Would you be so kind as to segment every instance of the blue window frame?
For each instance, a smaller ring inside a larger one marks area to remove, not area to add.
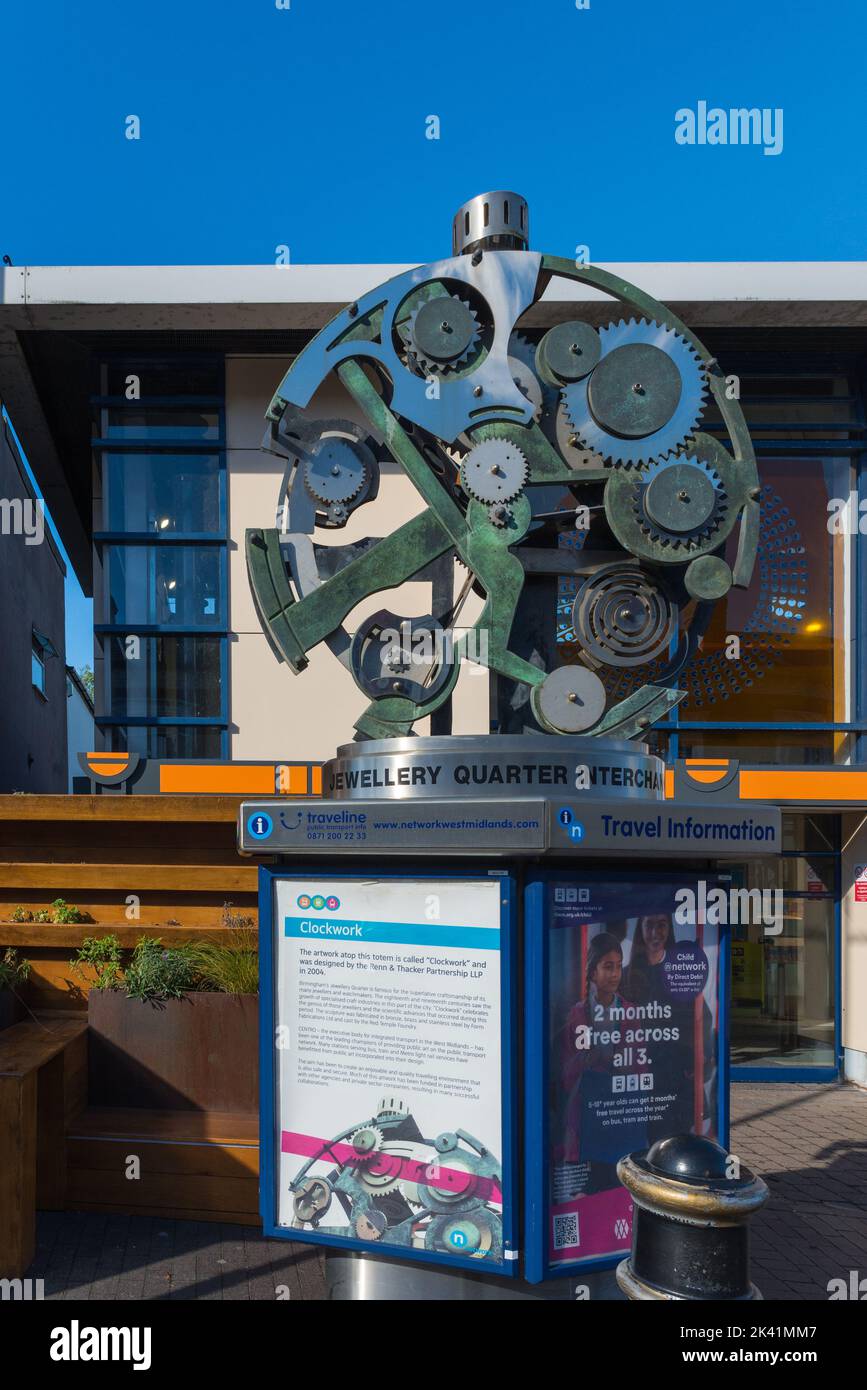
[[[103,612],[109,626],[127,631],[137,624],[162,630],[175,629],[227,631],[226,549],[224,544],[130,543],[102,543]]]
[[[102,477],[103,497],[101,523],[96,534],[98,540],[129,537],[161,540],[224,538],[226,533],[226,474],[223,455],[218,452],[148,452],[107,450],[102,455]]]
[[[108,747],[139,752],[149,757],[224,758],[228,755],[228,642],[227,499],[224,408],[224,365],[222,357],[114,356],[100,363],[99,392],[91,399],[95,411],[94,452],[102,482],[94,535],[96,569],[103,582],[93,631],[102,648],[103,674],[97,688],[96,720]]]

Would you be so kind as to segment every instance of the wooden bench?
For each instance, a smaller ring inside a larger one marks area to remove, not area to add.
[[[35,1258],[35,1209],[63,1210],[66,1199],[66,1129],[85,1103],[87,1079],[87,1021],[68,1017],[46,1021],[34,1020],[18,1024],[0,1033],[0,1278],[20,1278]]]
[[[259,1136],[257,1115],[194,1111],[163,1111],[90,1107],[70,1126],[67,1136],[68,1168],[67,1204],[70,1209],[181,1218],[259,1226],[261,1222],[258,1209]],[[140,1161],[136,1180],[129,1177],[126,1166],[133,1155]]]

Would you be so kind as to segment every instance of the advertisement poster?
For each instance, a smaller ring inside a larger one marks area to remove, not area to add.
[[[630,880],[596,880],[590,875],[548,882],[549,1211],[548,1258],[552,1265],[628,1252],[631,1238],[631,1200],[615,1174],[618,1159],[668,1136],[690,1132],[716,1137],[718,1086],[718,1011],[719,927],[708,922],[707,895],[717,889],[717,882],[676,876],[636,876]]]
[[[275,879],[275,937],[277,1226],[311,1234],[448,1257],[463,1257],[495,1266],[503,1263],[503,1081],[501,1051],[501,921],[504,879],[322,878]]]

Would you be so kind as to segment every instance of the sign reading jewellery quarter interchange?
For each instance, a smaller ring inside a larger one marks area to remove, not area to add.
[[[559,799],[579,791],[583,798],[660,799],[664,796],[664,763],[641,746],[624,740],[586,739],[538,735],[514,736],[461,736],[390,739],[343,746],[323,768],[323,795],[332,800],[377,799],[386,800],[462,798],[491,799],[532,797]]]

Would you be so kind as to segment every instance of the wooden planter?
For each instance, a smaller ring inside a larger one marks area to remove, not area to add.
[[[130,999],[122,992],[93,990],[88,999],[89,1047],[89,1106],[185,1111],[210,1111],[254,1115],[258,1109],[258,995],[233,995],[221,993],[193,993],[186,998],[154,1004]]]
[[[26,1019],[26,1010],[16,994],[12,990],[2,989],[0,993],[0,1032]]]

